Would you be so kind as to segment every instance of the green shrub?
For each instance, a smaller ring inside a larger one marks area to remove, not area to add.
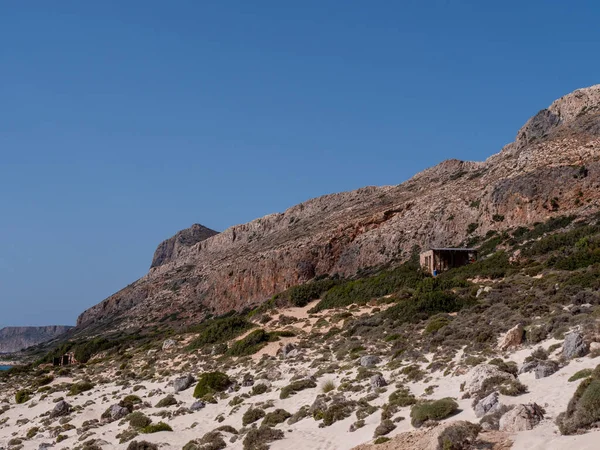
[[[315,281],[292,287],[279,296],[289,299],[293,306],[299,307],[303,307],[312,301],[321,297],[321,295],[336,285],[340,281],[331,279],[324,279]]]
[[[268,444],[273,441],[283,439],[284,435],[283,431],[275,428],[267,427],[261,427],[259,428],[252,428],[246,435],[243,442],[243,446],[244,450],[260,450],[268,448]]]
[[[221,372],[208,372],[201,375],[194,391],[194,398],[200,398],[205,396],[205,395],[224,391],[231,385],[231,381],[227,375]]]
[[[374,444],[376,445],[385,443],[391,440],[390,438],[383,436],[381,436],[374,440]]]
[[[17,404],[21,404],[26,402],[31,399],[32,394],[30,391],[26,390],[20,390],[16,392],[15,396],[15,400]]]
[[[284,399],[289,397],[293,395],[302,390],[316,387],[316,383],[308,378],[303,380],[299,380],[295,381],[288,385],[283,388],[280,393],[280,399]]]
[[[31,439],[35,437],[38,433],[40,430],[40,428],[38,427],[33,427],[27,431],[26,436],[27,439]]]
[[[565,435],[574,434],[581,430],[588,428],[596,422],[600,420],[600,380],[593,376],[585,379],[581,382],[569,403],[566,412],[561,413],[557,418],[557,422],[560,432]]]
[[[160,423],[149,425],[141,429],[141,433],[147,434],[165,431],[173,431],[173,429],[167,424],[163,422],[158,422]]]
[[[169,394],[158,402],[155,407],[158,408],[163,408],[171,406],[177,405],[177,401],[173,395]]]
[[[139,430],[145,428],[151,424],[151,419],[141,412],[140,411],[136,411],[129,414],[126,418],[132,428]]]
[[[441,420],[455,413],[458,409],[458,404],[451,398],[447,397],[439,400],[421,402],[414,405],[411,410],[411,424],[415,427],[420,427],[425,422],[429,420]]]
[[[253,408],[251,407],[243,414],[242,421],[243,426],[246,426],[259,420],[264,417],[265,417],[266,414],[264,410],[259,408]]]
[[[329,426],[338,421],[343,420],[351,416],[353,412],[356,403],[352,401],[341,401],[343,402],[334,403],[322,412],[322,426]]]
[[[318,312],[327,309],[349,306],[354,303],[361,305],[366,303],[372,299],[379,298],[397,291],[403,288],[415,288],[421,280],[427,277],[417,264],[410,262],[402,265],[394,269],[381,271],[379,274],[358,279],[344,281],[328,290],[322,297],[322,299],[315,307],[310,310],[311,313]]]
[[[424,330],[424,334],[430,334],[434,333],[438,331],[450,323],[451,319],[447,316],[436,316],[429,320]]]
[[[335,384],[333,380],[326,380],[322,385],[321,389],[323,393],[327,393],[332,391],[336,388]]]
[[[377,437],[382,436],[388,434],[396,428],[396,425],[389,419],[385,419],[381,421],[381,422],[376,428],[374,432],[374,436],[372,437]]]
[[[39,387],[48,385],[49,384],[54,380],[54,377],[51,375],[45,375],[35,380],[34,384]]]
[[[243,317],[235,315],[211,319],[207,320],[200,325],[189,330],[193,332],[198,332],[199,336],[192,341],[188,347],[191,350],[200,348],[208,344],[215,344],[228,341],[238,336],[254,326],[254,325]]]
[[[263,329],[259,329],[252,332],[245,337],[233,343],[227,352],[227,355],[232,356],[246,356],[251,355],[257,352],[269,342],[270,338],[269,334]]]
[[[583,378],[587,378],[592,375],[593,371],[592,369],[587,368],[579,371],[572,375],[567,381],[572,382]]]
[[[86,391],[92,390],[95,386],[94,384],[89,381],[82,381],[72,385],[67,395],[70,396],[74,396]]]
[[[290,413],[282,409],[277,409],[272,412],[266,414],[260,426],[267,426],[272,427],[284,422],[286,420],[291,417]]]
[[[410,393],[409,389],[405,387],[401,387],[395,391],[390,395],[388,400],[389,404],[394,405],[398,407],[404,407],[408,406],[413,405],[417,402],[415,396]]]
[[[464,421],[461,421],[453,424],[445,428],[438,437],[438,448],[445,450],[460,450],[473,447],[472,446],[475,442],[478,435],[482,428],[479,425]]]
[[[250,392],[250,395],[253,396],[260,395],[268,391],[268,387],[266,384],[262,383],[261,384],[257,384],[253,386]]]

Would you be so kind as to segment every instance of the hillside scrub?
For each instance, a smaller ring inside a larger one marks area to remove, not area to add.
[[[556,422],[561,433],[565,435],[575,434],[582,430],[592,427],[596,422],[600,421],[600,366],[597,366],[589,377],[584,379],[579,385],[568,405],[566,411],[558,415]]]
[[[458,404],[451,398],[447,397],[442,399],[431,401],[426,401],[416,404],[412,407],[410,415],[411,419],[411,424],[415,427],[419,427],[428,420],[441,420],[457,412],[458,408]]]
[[[259,329],[252,332],[243,338],[231,344],[230,348],[227,352],[227,355],[232,356],[236,356],[238,357],[251,355],[257,352],[269,342],[271,336],[263,329]]]
[[[204,322],[200,325],[189,329],[188,331],[200,333],[189,345],[188,349],[192,350],[197,349],[209,344],[215,344],[225,342],[235,338],[254,326],[253,324],[243,317],[238,315],[232,315],[224,317],[210,319]]]
[[[372,299],[381,297],[395,292],[403,288],[416,288],[419,282],[428,276],[417,266],[419,265],[409,261],[394,269],[389,270],[385,270],[375,275],[363,278],[341,282],[326,292],[322,297],[322,300],[309,312],[314,313],[327,309],[348,306],[354,303],[360,305],[365,304]]]
[[[231,381],[225,373],[219,372],[208,372],[201,375],[195,388],[193,396],[196,398],[204,397],[205,395],[223,391],[231,385]]]

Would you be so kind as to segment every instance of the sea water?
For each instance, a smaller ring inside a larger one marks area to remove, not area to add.
[[[10,366],[8,366],[0,365],[0,371],[7,370],[8,370],[12,367]]]

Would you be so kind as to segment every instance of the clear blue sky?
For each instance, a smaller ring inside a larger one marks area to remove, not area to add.
[[[512,140],[523,121],[555,99],[575,89],[600,82],[600,5],[596,2],[532,1],[392,1],[362,2],[300,1],[126,1],[1,2],[0,14],[0,325],[72,324],[80,312],[145,274],[157,243],[196,221],[218,230],[287,208],[310,197],[372,185],[399,184],[416,172],[448,158],[483,160]]]

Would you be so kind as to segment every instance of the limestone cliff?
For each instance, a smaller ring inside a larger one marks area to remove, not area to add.
[[[279,291],[321,275],[353,276],[360,268],[398,263],[406,259],[415,247],[458,245],[466,239],[484,235],[490,230],[501,230],[542,221],[557,215],[587,215],[598,211],[600,204],[600,85],[576,91],[558,100],[528,121],[518,133],[515,141],[483,162],[445,161],[396,186],[366,187],[355,191],[323,196],[294,206],[282,213],[273,214],[210,236],[187,229],[175,236],[193,236],[160,246],[147,275],[83,313],[78,320],[80,330],[93,324],[123,328],[144,322],[150,324],[169,314],[177,314],[181,322],[197,320],[208,312],[219,314],[235,309],[239,310],[260,303]]]
[[[67,332],[72,327],[68,326],[41,326],[39,327],[7,327],[0,329],[0,353],[9,353],[16,352],[21,350],[53,339]]]

